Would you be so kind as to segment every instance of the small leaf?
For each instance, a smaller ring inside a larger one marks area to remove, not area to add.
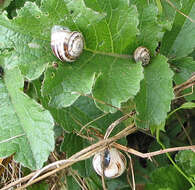
[[[167,119],[174,113],[179,110],[182,109],[190,109],[195,108],[195,103],[191,102],[187,102],[183,104],[178,108],[177,108],[170,113],[168,114]]]
[[[176,155],[175,159],[178,165],[182,168],[184,172],[188,174],[190,176],[195,176],[195,154],[194,152],[190,150],[185,150],[187,151],[181,151]]]
[[[144,79],[141,83],[141,89],[135,99],[136,104],[137,118],[137,125],[140,127],[145,128],[149,128],[149,126],[153,126],[162,124],[165,120],[167,115],[167,113],[170,109],[171,100],[173,99],[174,95],[173,96],[172,81],[173,73],[170,69],[168,63],[167,65],[167,60],[164,56],[160,55],[158,55],[152,59],[150,64],[144,69]]]
[[[145,190],[159,190],[169,188],[167,189],[176,190],[182,189],[183,190],[188,190],[190,187],[190,185],[186,179],[172,166],[167,166],[169,167],[163,167],[156,170],[152,173],[150,178],[151,182],[152,183],[147,184]]]
[[[17,162],[21,162],[24,166],[33,169],[37,169],[41,168],[48,157],[50,152],[54,150],[54,136],[53,127],[54,123],[52,117],[49,112],[40,105],[26,95],[22,91],[23,85],[24,83],[23,78],[18,68],[14,68],[10,70],[6,70],[4,78],[4,81],[0,79],[0,140],[0,157],[6,157],[10,155],[15,153],[14,158]]]
[[[181,58],[186,56],[192,52],[195,46],[195,26],[194,22],[191,21],[185,17],[180,13],[177,12],[173,25],[172,30],[166,32],[163,38],[161,49],[161,53],[172,58]],[[180,11],[186,15],[188,15],[191,19],[195,19],[195,0],[184,0],[183,3],[182,9]]]

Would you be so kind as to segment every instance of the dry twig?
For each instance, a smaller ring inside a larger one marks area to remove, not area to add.
[[[30,182],[18,188],[18,190],[21,189],[26,188],[26,187],[35,183],[47,177],[52,175],[61,170],[68,167],[77,162],[83,160],[87,159],[92,156],[97,152],[104,150],[108,145],[121,138],[126,136],[131,133],[133,133],[136,129],[136,127],[132,127],[135,125],[131,125],[120,132],[116,135],[108,139],[104,140],[102,140],[90,146],[71,156],[69,159],[58,161],[55,162],[50,164],[42,169],[32,173],[27,176],[16,181],[1,189],[2,190],[7,190],[11,188],[12,187],[16,187],[17,184],[21,183],[25,184],[28,180],[32,179]],[[42,176],[38,177],[38,176],[43,173],[44,173]]]
[[[195,84],[195,75],[192,75],[188,80],[181,84],[180,85],[176,85],[174,88],[175,97],[178,98],[180,97],[178,97],[180,93],[180,92],[186,89],[194,86]]]
[[[69,158],[65,160],[63,160],[57,161],[48,165],[43,168],[24,177],[12,183],[1,189],[2,190],[8,190],[11,188],[15,187],[19,184],[23,184],[22,186],[17,189],[18,190],[24,189],[25,188],[31,185],[52,175],[61,170],[70,166],[79,161],[87,159],[92,156],[96,153],[101,151],[108,147],[108,145],[111,145],[116,147],[117,148],[127,152],[143,158],[150,158],[157,155],[162,154],[169,152],[184,150],[195,150],[195,145],[191,146],[183,147],[178,147],[161,150],[149,153],[142,153],[135,150],[131,148],[126,147],[116,143],[115,141],[124,137],[136,131],[136,128],[133,123],[132,125],[131,125],[127,127],[116,135],[110,138],[100,140],[100,141],[80,151],[73,155]],[[115,122],[115,125],[119,124],[119,122]],[[124,118],[122,117],[121,122]]]
[[[193,23],[195,23],[195,20],[194,20],[187,15],[182,12],[183,11],[178,10],[174,4],[169,0],[166,0],[169,5],[174,8],[177,12],[185,17]]]

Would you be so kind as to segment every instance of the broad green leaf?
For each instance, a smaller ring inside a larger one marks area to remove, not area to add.
[[[187,151],[181,151],[176,155],[175,159],[177,163],[182,169],[182,170],[190,176],[195,176],[195,154],[194,152],[190,150],[185,150]]]
[[[50,43],[50,32],[53,25],[62,25],[68,27],[73,30],[77,30],[83,33],[85,40],[85,47],[80,59],[71,65],[66,65],[57,70],[62,69],[60,74],[67,73],[62,76],[56,75],[52,78],[56,84],[61,85],[67,89],[61,88],[61,92],[56,96],[55,88],[52,86],[50,81],[46,77],[45,83],[47,91],[44,90],[44,95],[47,94],[51,97],[51,103],[56,107],[66,107],[72,104],[82,93],[86,94],[91,93],[93,83],[94,85],[93,96],[108,104],[112,104],[116,107],[120,107],[121,102],[125,102],[139,91],[139,82],[143,78],[141,65],[132,65],[128,59],[120,53],[130,53],[134,51],[133,45],[138,33],[137,24],[138,26],[138,14],[135,6],[130,5],[128,0],[115,1],[113,4],[109,4],[109,1],[101,1],[95,2],[96,6],[100,7],[100,12],[95,11],[90,8],[86,7],[84,0],[77,1],[75,0],[72,1],[68,0],[64,1],[44,0],[40,9],[35,3],[27,2],[23,8],[18,11],[18,16],[12,20],[8,19],[5,13],[0,17],[0,24],[3,28],[0,32],[1,48],[14,48],[11,55],[5,59],[5,67],[10,68],[18,64],[23,74],[29,79],[32,80],[40,76],[47,66],[49,62],[55,61],[60,62],[51,54]],[[108,106],[97,103],[100,108],[106,112],[113,112],[117,110]],[[67,77],[73,82],[67,84]],[[96,72],[96,83],[94,84],[94,78]],[[79,84],[73,84],[76,80]],[[55,78],[60,76],[60,79]],[[78,93],[73,95],[73,92]]]
[[[96,0],[98,1],[85,0],[86,4],[91,8],[106,15],[104,19],[99,23],[95,27],[93,30],[96,34],[95,41],[89,41],[91,49],[98,50],[102,52],[116,53],[120,54],[123,53],[129,54],[133,53],[136,36],[139,32],[137,28],[138,24],[138,15],[137,11],[136,6],[132,5],[129,0]]]
[[[57,69],[53,68],[48,68],[46,72],[45,77],[43,89],[43,94],[44,96],[48,95],[50,98],[50,105],[58,108],[70,106],[80,95],[92,93],[93,97],[97,99],[96,103],[99,108],[106,112],[113,112],[117,110],[113,107],[117,107],[120,108],[120,104],[130,98],[134,97],[139,90],[139,85],[140,81],[143,77],[142,71],[143,70],[140,64],[134,64],[130,60],[115,58],[116,57],[105,56],[102,65],[102,56],[98,55],[89,54],[85,54],[85,57],[81,58],[79,63],[71,65],[67,65],[59,66]],[[98,76],[97,75],[96,81],[94,78],[96,72]],[[106,104],[99,103],[99,101],[104,102]],[[93,91],[91,91],[94,84]]]
[[[66,1],[68,10],[72,10],[72,18],[77,28],[81,28],[85,37],[86,48],[78,62],[71,65],[65,65],[56,69],[50,68],[46,71],[45,80],[43,88],[43,95],[49,95],[50,99],[50,105],[56,107],[66,107],[70,105],[82,94],[87,94],[92,93],[92,96],[97,100],[96,102],[97,106],[105,112],[115,112],[114,106],[119,108],[121,103],[127,101],[129,98],[134,97],[139,90],[139,84],[143,77],[141,65],[137,64],[138,65],[133,64],[131,60],[127,59],[117,54],[126,52],[126,49],[134,51],[128,47],[133,45],[132,39],[136,37],[138,22],[136,8],[133,6],[129,6],[128,1],[119,1],[115,1],[112,5],[107,1],[101,1],[95,2],[93,6],[98,6],[99,11],[107,13],[105,18],[95,24],[93,22],[93,15],[89,21],[87,16],[88,9],[85,11],[78,7],[83,7],[83,1],[79,6],[73,1]],[[100,101],[106,102],[104,105],[98,102]],[[115,9],[116,5],[121,8]],[[123,36],[127,36],[125,40]],[[55,87],[53,86],[55,82]],[[108,106],[108,104],[113,106]]]
[[[138,127],[147,128],[151,126],[159,125],[165,121],[167,114],[167,113],[170,109],[171,100],[173,99],[172,81],[173,73],[169,67],[167,63],[167,59],[163,56],[162,55],[158,55],[152,59],[150,64],[144,69],[144,79],[141,83],[141,89],[135,99],[137,115],[137,123]]]
[[[144,0],[133,0],[132,3],[137,5],[139,16],[139,22],[140,20],[138,27],[140,31],[140,33],[137,37],[136,42],[136,46],[143,46],[147,47],[150,51],[151,55],[153,55],[156,53],[156,49],[158,45],[158,43],[162,37],[162,27],[159,22],[157,17],[158,15],[158,9],[155,5],[154,3],[148,3],[148,1]]]
[[[122,60],[114,59],[110,59],[112,60],[108,59],[103,63],[107,65],[107,67],[104,67],[104,72],[102,71],[100,75],[96,80],[93,91],[92,92],[94,98],[101,101],[105,102],[107,105],[103,104],[98,101],[96,101],[97,106],[102,110],[105,112],[114,112],[117,110],[109,105],[111,105],[118,108],[122,107],[120,106],[122,102],[126,102],[129,98],[133,98],[137,93],[140,89],[140,82],[143,78],[143,70],[141,66],[142,65],[136,64],[136,65],[131,62]]]
[[[172,66],[176,68],[176,72],[175,73],[174,78],[173,78],[176,84],[177,85],[181,84],[185,82],[189,79],[191,78],[195,71],[195,62],[192,57],[187,57],[177,60],[175,60],[172,62]],[[192,93],[192,88],[189,88],[185,90],[181,93],[181,97],[183,95],[186,100],[190,101],[195,100],[195,92]]]
[[[190,187],[190,185],[186,179],[172,166],[167,166],[169,167],[163,167],[156,170],[152,173],[150,178],[151,182],[152,183],[147,184],[145,190],[159,190],[169,188],[167,189],[176,190],[182,189],[183,190],[188,190]]]
[[[19,66],[23,73],[28,79],[32,80],[40,76],[43,71],[48,64],[48,61],[52,60],[52,56],[50,52],[49,46],[49,42],[42,38],[36,37],[37,34],[30,33],[29,29],[34,25],[40,25],[37,23],[32,24],[35,22],[26,16],[26,20],[20,20],[23,18],[22,15],[17,19],[12,20],[12,21],[7,18],[5,13],[0,16],[0,23],[1,27],[0,32],[0,39],[1,41],[0,48],[14,48],[11,55],[6,57],[5,60],[4,67],[8,69],[17,66]],[[35,16],[39,17],[39,11],[35,5],[31,6],[33,14],[38,14]],[[27,22],[32,25],[31,27],[27,25],[22,26]],[[21,25],[20,27],[20,23],[22,23]]]
[[[172,58],[181,58],[186,56],[192,52],[195,46],[195,26],[194,22],[191,21],[185,17],[180,13],[177,13],[173,24],[172,30],[166,32],[163,38],[161,49],[161,53]],[[195,0],[185,0],[182,7],[181,12],[188,16],[192,19],[195,19]]]
[[[1,28],[0,33],[0,48],[14,48],[11,56],[5,59],[5,66],[9,68],[18,65],[23,73],[28,79],[32,80],[39,77],[44,70],[47,66],[49,61],[50,62],[57,60],[52,54],[50,46],[50,35],[51,29],[53,25],[60,25],[69,26],[74,25],[73,20],[69,25],[71,18],[66,16],[68,12],[65,2],[60,0],[55,1],[53,0],[49,0],[47,1],[43,1],[41,9],[34,3],[26,2],[24,7],[18,11],[18,15],[13,20],[8,19],[5,11],[0,17],[0,24]],[[90,10],[86,11],[87,9],[83,4],[82,8],[80,5],[82,1],[77,1],[79,8],[85,13],[87,13],[85,17],[89,20],[94,23],[102,18],[102,15],[99,14]]]
[[[14,153],[14,159],[19,162],[24,166],[32,169],[36,169],[41,168],[48,157],[50,152],[54,150],[54,136],[53,127],[54,123],[52,117],[49,112],[40,105],[26,95],[22,91],[24,83],[23,78],[18,68],[13,68],[5,72],[3,79],[0,79],[0,132],[0,157],[6,157]]]

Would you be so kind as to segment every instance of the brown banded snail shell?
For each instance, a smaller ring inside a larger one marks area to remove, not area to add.
[[[115,178],[120,176],[125,171],[126,165],[126,159],[124,155],[121,152],[114,148],[111,148],[107,149],[102,152],[96,153],[93,159],[93,165],[95,172],[101,176],[104,174],[105,177],[110,178]]]
[[[150,60],[150,53],[148,49],[145,47],[141,46],[137,48],[134,52],[134,58],[136,62],[137,62],[141,61],[143,66],[145,66],[149,64]]]
[[[62,61],[72,62],[76,60],[80,55],[81,54],[83,49],[84,43],[83,35],[80,33],[75,31],[71,31],[67,28],[60,26],[56,25],[52,27],[51,34],[51,47],[54,54],[54,55]]]

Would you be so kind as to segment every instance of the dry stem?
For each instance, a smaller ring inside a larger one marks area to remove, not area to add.
[[[195,20],[194,20],[187,15],[182,12],[183,11],[178,10],[174,4],[169,0],[166,0],[169,5],[174,8],[177,12],[185,17],[193,23],[195,23]]]
[[[73,164],[79,161],[87,159],[92,156],[96,153],[105,149],[108,145],[113,143],[115,141],[132,133],[136,130],[136,126],[135,128],[134,125],[131,125],[120,132],[116,135],[108,139],[99,141],[99,142],[88,147],[73,155],[68,159],[54,162],[43,168],[42,169],[32,173],[27,176],[16,181],[1,189],[2,190],[7,190],[11,188],[12,187],[16,187],[17,184],[21,183],[25,183],[30,179],[31,179],[30,182],[24,185],[17,189],[22,189],[39,181]],[[42,176],[38,177],[38,176],[43,173],[44,173]]]
[[[116,135],[110,138],[100,140],[100,141],[78,152],[70,157],[69,159],[57,161],[50,164],[41,169],[26,176],[12,183],[1,189],[2,190],[8,190],[13,187],[15,187],[19,184],[25,184],[16,190],[20,190],[25,188],[31,185],[52,175],[61,170],[70,166],[79,161],[87,159],[94,155],[94,154],[103,150],[109,146],[107,145],[111,145],[117,148],[127,152],[143,158],[148,158],[150,159],[151,157],[169,152],[184,150],[195,150],[195,145],[191,146],[182,147],[168,148],[170,149],[161,150],[149,153],[142,153],[135,150],[131,148],[126,147],[116,143],[115,141],[124,137],[136,131],[136,127],[132,124],[120,132]],[[118,123],[120,122],[115,122],[115,127]],[[121,117],[123,118],[121,121],[125,118]]]
[[[179,96],[180,92],[186,89],[195,85],[195,75],[192,75],[188,80],[183,83],[179,85],[176,85],[174,88],[174,92],[176,97]]]

